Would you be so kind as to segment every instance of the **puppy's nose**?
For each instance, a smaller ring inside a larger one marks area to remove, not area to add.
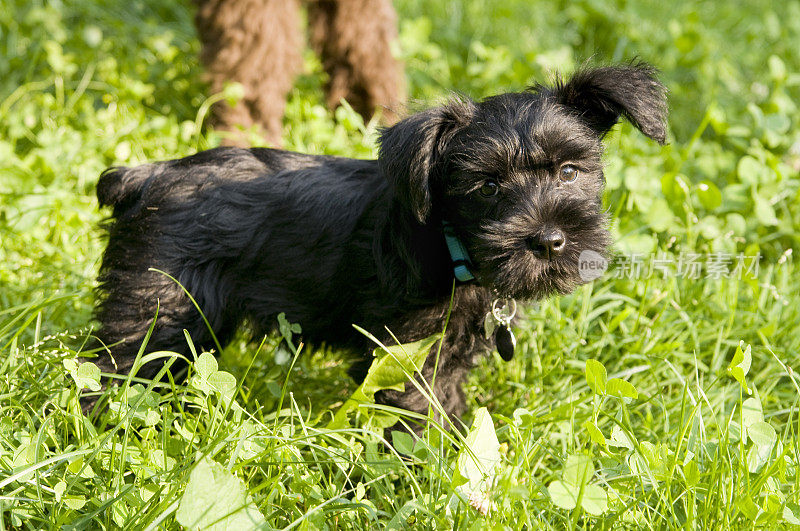
[[[529,238],[528,243],[534,255],[538,258],[552,260],[556,257],[562,254],[566,246],[566,239],[564,233],[558,229],[551,229],[540,234]]]

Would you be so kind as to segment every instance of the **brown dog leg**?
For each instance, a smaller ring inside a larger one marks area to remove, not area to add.
[[[221,92],[228,81],[240,82],[244,88],[244,97],[235,107],[219,101],[213,108],[213,123],[220,128],[235,133],[224,142],[230,145],[243,145],[247,143],[244,134],[235,134],[239,127],[248,128],[255,124],[263,128],[262,132],[271,144],[280,146],[283,117],[287,95],[302,67],[303,40],[300,25],[298,0],[199,0],[195,22],[202,45],[201,59],[206,68],[213,93]]]
[[[397,120],[399,107],[405,101],[405,81],[401,64],[391,53],[391,44],[397,37],[397,17],[390,0],[310,0],[308,4],[310,37],[312,46],[319,55],[329,78],[326,86],[328,106],[333,109],[344,99],[367,120],[379,109],[384,122],[390,124]]]

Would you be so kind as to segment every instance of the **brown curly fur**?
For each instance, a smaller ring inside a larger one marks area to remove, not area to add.
[[[397,37],[396,16],[390,0],[318,0],[309,3],[309,30],[312,46],[322,59],[323,67],[330,77],[326,86],[328,107],[335,108],[343,98],[365,118],[371,117],[375,109],[380,109],[383,118],[392,124],[397,118],[397,104],[404,99],[403,87],[404,83],[402,69],[391,53],[391,44]]]
[[[244,145],[244,136],[235,132],[256,125],[271,144],[281,146],[281,130],[287,95],[302,67],[302,37],[299,0],[196,0],[198,7],[195,22],[202,45],[201,60],[206,67],[212,91],[216,93],[222,91],[227,81],[240,82],[244,89],[244,98],[234,106],[219,101],[213,108],[213,122],[216,127],[233,132],[226,140],[227,144]],[[390,0],[307,0],[310,40],[329,77],[326,87],[328,106],[333,109],[344,99],[368,120],[378,108],[385,123],[393,123],[396,119],[396,108],[405,99],[402,66],[391,54],[391,42],[397,37],[396,16]]]

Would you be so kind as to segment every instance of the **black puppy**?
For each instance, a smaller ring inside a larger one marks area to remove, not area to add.
[[[583,250],[604,254],[609,242],[601,196],[604,184],[601,137],[623,116],[648,137],[665,142],[666,92],[650,65],[635,64],[580,70],[567,81],[474,101],[462,98],[412,116],[382,132],[378,161],[306,155],[270,149],[215,148],[183,159],[128,168],[112,168],[103,173],[96,188],[100,204],[114,206],[108,241],[99,276],[98,336],[112,351],[98,360],[102,370],[128,372],[159,304],[158,319],[146,350],[188,351],[183,329],[204,349],[215,346],[205,322],[181,287],[154,267],[176,278],[196,299],[223,347],[241,322],[248,320],[259,335],[274,329],[278,312],[302,326],[304,340],[327,343],[358,355],[350,373],[360,382],[370,365],[372,344],[351,325],[358,324],[388,344],[394,343],[386,328],[406,343],[441,332],[453,297],[452,309],[437,366],[434,348],[422,371],[426,379],[437,373],[433,390],[450,416],[462,413],[465,403],[461,386],[469,370],[494,342],[505,358],[514,351],[506,313],[496,312],[499,326],[493,343],[484,334],[486,314],[514,298],[528,300],[571,291],[580,281],[578,258]],[[427,411],[428,401],[410,384],[405,391],[380,392],[377,401],[419,412]],[[159,367],[147,364],[138,374],[152,377]]]

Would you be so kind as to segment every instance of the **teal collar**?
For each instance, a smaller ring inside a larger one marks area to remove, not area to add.
[[[466,249],[461,241],[456,235],[452,225],[443,220],[443,231],[445,239],[451,258],[454,274],[457,280],[461,282],[468,282],[476,279],[470,270],[472,263]]]

